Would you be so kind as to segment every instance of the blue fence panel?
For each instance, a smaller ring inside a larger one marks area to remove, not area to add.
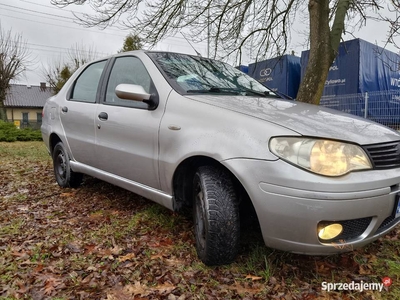
[[[378,91],[374,92],[364,93],[366,99],[368,108],[368,118],[375,121],[389,126],[393,125],[400,124],[400,90],[393,90],[389,91]]]
[[[321,98],[320,105],[362,117],[364,117],[395,129],[400,129],[400,90],[392,90],[388,91],[378,91],[372,92],[333,96],[324,96]],[[366,108],[367,112],[365,115],[365,109]]]
[[[335,96],[333,95],[323,96],[320,101],[320,105],[341,111],[354,115],[364,117],[365,105],[364,96],[360,93],[352,94]]]

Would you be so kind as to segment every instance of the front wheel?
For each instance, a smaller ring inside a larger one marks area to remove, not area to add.
[[[194,177],[193,188],[194,223],[196,242],[196,248],[199,258],[207,265],[218,265],[227,264],[233,261],[237,254],[239,246],[240,228],[240,221],[238,205],[238,198],[230,175],[222,169],[211,166],[203,166],[198,169]]]
[[[52,157],[53,159],[54,172],[57,183],[63,188],[68,187],[73,187],[73,188],[77,187],[81,184],[83,176],[81,173],[77,173],[72,171],[70,167],[70,162],[68,154],[62,142],[58,142],[54,148]]]

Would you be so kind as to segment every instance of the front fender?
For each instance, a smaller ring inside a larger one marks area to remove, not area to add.
[[[227,159],[240,158],[268,160],[277,160],[276,156],[271,153],[268,148],[268,143],[271,136],[282,135],[299,135],[288,129],[257,118],[219,107],[197,101],[172,92],[168,100],[167,108],[161,123],[159,136],[160,146],[159,159],[161,188],[166,192],[172,194],[172,179],[175,171],[181,162],[190,157],[197,156],[209,157],[220,162]]]

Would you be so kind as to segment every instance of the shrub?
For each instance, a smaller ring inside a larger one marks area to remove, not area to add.
[[[5,122],[1,120],[0,121],[0,142],[4,142],[27,141],[41,141],[42,139],[41,133],[40,130],[34,130],[30,128],[18,129],[13,123]]]

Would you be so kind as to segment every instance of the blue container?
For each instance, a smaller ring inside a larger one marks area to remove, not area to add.
[[[300,58],[292,55],[283,55],[283,56],[270,59],[254,63],[249,65],[249,70],[248,74],[270,89],[295,98],[297,94],[300,82],[300,75],[301,69]]]
[[[249,67],[245,65],[240,65],[236,67],[236,68],[244,73],[248,74]]]
[[[400,55],[368,42],[361,39],[355,39],[340,43],[338,54],[330,68],[324,90],[321,105],[327,105],[333,108],[351,113],[355,115],[364,116],[364,107],[365,103],[364,96],[367,91],[369,93],[368,102],[368,117],[379,122],[387,123],[385,119],[391,116],[392,122],[400,122],[400,117],[399,113],[400,105],[400,99],[388,91],[400,91]],[[309,58],[309,50],[302,52],[301,59],[301,78],[304,77],[305,71]],[[351,98],[354,103],[346,103],[346,98],[342,95],[355,95]]]

